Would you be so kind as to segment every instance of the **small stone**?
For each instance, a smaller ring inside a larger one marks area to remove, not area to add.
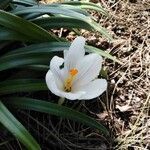
[[[122,95],[120,96],[121,100],[125,100],[125,97]]]
[[[115,80],[113,78],[111,81],[111,84],[115,84]]]
[[[136,102],[140,102],[138,101],[142,100],[138,97],[136,97],[135,100]]]

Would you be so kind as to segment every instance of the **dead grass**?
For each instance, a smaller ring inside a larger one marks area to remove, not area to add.
[[[109,9],[112,16],[107,25],[107,28],[111,31],[113,35],[116,40],[113,44],[109,51],[118,57],[123,63],[120,67],[110,63],[107,63],[109,70],[109,74],[108,74],[110,81],[114,86],[112,90],[110,106],[113,116],[114,122],[115,122],[114,126],[116,134],[116,140],[118,143],[115,147],[115,149],[125,150],[129,149],[138,150],[148,150],[150,147],[150,134],[149,130],[150,126],[149,122],[150,122],[149,112],[150,104],[149,102],[150,98],[150,42],[149,38],[150,32],[150,13],[149,15],[150,3],[145,0],[127,1],[123,1],[119,0],[114,3],[110,3],[103,0],[100,0],[106,8]]]
[[[141,111],[140,112],[137,116],[137,118],[134,124],[129,124],[130,130],[129,130],[125,132],[122,129],[122,135],[119,135],[116,140],[119,142],[117,146],[116,147],[121,150],[125,150],[130,147],[134,148],[136,150],[140,149],[147,150],[149,149],[149,144],[150,136],[149,127],[150,117],[148,117],[148,113],[149,109],[148,107],[150,98],[150,94],[149,94],[145,102],[142,107]]]

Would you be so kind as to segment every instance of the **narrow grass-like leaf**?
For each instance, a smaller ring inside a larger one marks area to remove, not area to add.
[[[11,113],[0,100],[0,123],[4,125],[17,139],[19,139],[22,144],[29,150],[40,150],[40,146],[38,144],[35,140],[25,128]]]
[[[94,28],[92,29],[94,29],[99,32],[111,41],[113,40],[113,39],[109,33],[108,34],[107,30],[100,25],[93,21],[93,23],[92,21],[90,25]]]
[[[58,3],[53,3],[49,5],[46,6],[55,7],[59,7],[63,8],[67,10],[70,10],[85,16],[85,17],[90,18],[92,17],[88,12],[83,9],[81,9],[81,8],[70,5],[63,4],[61,3],[62,4]]]
[[[73,28],[86,29],[92,31],[96,30],[96,29],[92,27],[94,26],[91,26],[92,21],[91,23],[90,21],[90,23],[84,20],[83,20],[76,18],[68,17],[58,16],[54,16],[56,17],[51,17],[34,19],[33,22],[38,25],[46,29],[57,28],[62,28],[60,27],[69,28]]]
[[[32,51],[30,52],[26,52],[19,54],[10,55],[6,57],[1,58],[0,61],[0,71],[2,71],[8,69],[14,68],[26,65],[32,65],[39,64],[37,65],[45,64],[49,64],[49,62],[53,55],[50,53],[52,52],[47,50],[47,52],[41,52],[37,53]],[[55,53],[54,53],[55,55],[57,54]]]
[[[0,41],[20,41],[29,42],[33,42],[34,41],[32,37],[27,36],[21,33],[14,31],[10,30],[12,29],[6,29],[8,28],[1,27],[0,30]]]
[[[6,103],[12,105],[10,106],[15,106],[19,108],[33,110],[40,112],[48,113],[54,115],[61,117],[66,118],[77,121],[84,124],[92,127],[97,129],[105,135],[109,135],[109,134],[106,128],[95,120],[88,116],[84,114],[69,108],[64,106],[60,106],[60,105],[44,101],[40,100],[33,99],[29,98],[14,97],[10,98],[6,101]]]
[[[65,7],[70,6],[70,9],[72,6],[72,9],[73,9],[72,5],[73,7],[74,5],[74,9],[80,8],[81,9],[85,9],[94,10],[101,13],[105,15],[109,15],[108,14],[100,4],[97,4],[99,5],[89,2],[78,2],[72,1],[74,2],[70,2],[54,3],[49,5],[52,6],[60,6],[61,4],[61,7]],[[27,0],[13,0],[13,4],[14,3],[22,5],[28,5],[32,6],[37,4],[38,3],[34,0],[29,0],[31,1]]]
[[[37,5],[38,4],[37,0],[11,0],[14,2],[12,3],[23,5],[30,5],[28,6]]]
[[[47,89],[47,87],[44,80],[36,79],[16,79],[12,80],[8,80],[0,82],[0,95],[10,94],[20,92],[25,92],[46,91]]]
[[[20,66],[18,65],[25,65],[34,64],[36,63],[40,65],[43,65],[43,63],[47,65],[49,65],[50,58],[54,56],[52,55],[59,55],[61,51],[66,50],[68,50],[70,46],[70,43],[68,42],[50,42],[48,43],[34,44],[26,47],[14,50],[8,53],[3,57],[1,57],[0,62],[0,70],[4,70],[8,68]],[[117,59],[108,53],[104,51],[94,47],[85,45],[85,48],[87,52],[94,52],[99,54],[100,55],[110,59],[121,64],[121,62]],[[18,64],[14,62],[18,61],[22,64]],[[26,61],[26,59],[28,59],[31,61]]]
[[[0,71],[2,71],[8,69],[19,67],[27,65],[49,65],[49,62],[51,58],[55,55],[59,55],[61,54],[56,52],[60,52],[64,50],[68,50],[70,45],[69,43],[57,42],[55,43],[39,44],[31,46],[16,50],[12,52],[7,54],[0,59]],[[89,46],[85,46],[85,49],[89,52],[94,52],[100,55],[110,59],[117,62],[121,64],[121,62],[117,59],[108,53],[99,49]]]
[[[15,31],[27,36],[31,39],[32,38],[33,40],[40,41],[54,41],[58,40],[55,36],[38,26],[32,23],[21,18],[10,13],[6,12],[2,10],[0,10],[0,25],[1,25],[7,28],[13,30],[11,31]]]
[[[60,4],[65,4],[78,7],[78,8],[85,9],[94,10],[103,14],[107,16],[108,16],[108,14],[100,4],[97,4],[99,5],[90,2],[86,2],[82,1],[83,2],[79,1],[72,1],[68,2],[63,2]]]
[[[112,37],[107,33],[106,29],[105,29],[96,23],[91,19],[91,17],[85,15],[80,13],[75,10],[71,10],[70,7],[67,9],[62,7],[62,6],[54,4],[55,5],[43,6],[36,6],[28,7],[28,9],[24,8],[13,11],[14,14],[21,15],[27,15],[35,13],[43,15],[41,14],[48,14],[46,13],[56,15],[56,14],[59,15],[63,15],[69,17],[75,18],[82,21],[83,22],[87,23],[92,29],[97,31],[101,33],[110,40],[112,40]],[[81,11],[80,9],[79,11]]]
[[[46,29],[60,28],[62,27],[70,29],[70,28],[73,29],[73,28],[84,29],[91,31],[95,31],[95,32],[97,31],[109,39],[112,40],[112,38],[106,30],[105,28],[104,28],[100,25],[99,25],[93,21],[83,20],[76,18],[68,17],[59,16],[55,17],[43,18],[33,20],[34,23]]]
[[[13,50],[7,53],[6,54],[4,57],[1,58],[8,57],[9,55],[16,54],[21,54],[33,52],[35,53],[44,52],[56,52],[54,51],[58,52],[62,52],[61,51],[69,49],[70,45],[70,43],[68,42],[43,42],[45,43],[35,44],[34,44],[24,47]]]
[[[82,20],[82,19],[87,20],[91,20],[90,17],[88,17],[82,14],[72,10],[63,8],[61,5],[41,5],[37,6],[28,7],[28,9],[25,8],[27,7],[25,7],[21,9],[17,9],[13,11],[14,14],[19,15],[24,15],[33,13],[37,13],[43,15],[41,14],[45,14],[62,15],[72,17],[78,18]]]
[[[50,69],[48,65],[27,65],[29,66],[25,66],[25,68],[32,69],[32,70],[45,71],[45,72]]]
[[[90,24],[84,21],[77,18],[68,17],[58,16],[57,17],[53,17],[43,18],[33,20],[34,23],[46,29],[59,28],[73,28],[86,29],[92,31],[93,29]]]

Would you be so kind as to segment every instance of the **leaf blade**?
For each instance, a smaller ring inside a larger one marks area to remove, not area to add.
[[[72,1],[74,2],[70,1],[68,2],[64,2],[61,4],[65,4],[74,6],[78,7],[82,9],[89,9],[94,10],[103,14],[107,16],[108,16],[108,14],[100,4],[99,5],[89,2],[84,1],[86,2],[83,1]]]
[[[4,95],[9,94],[20,92],[28,92],[43,91],[47,91],[47,87],[44,80],[36,79],[15,79],[11,80],[6,80],[1,82],[0,85],[0,95]]]
[[[33,40],[42,41],[58,41],[58,39],[53,35],[42,28],[31,22],[25,20],[19,17],[14,15],[11,13],[1,10],[0,11],[0,25],[4,26],[4,27],[13,30],[11,31],[15,31],[27,36],[31,39],[31,36]]]
[[[106,128],[90,117],[82,113],[69,108],[64,106],[60,106],[60,105],[36,99],[15,97],[16,98],[10,98],[10,100],[5,102],[8,104],[11,104],[12,106],[16,106],[16,107],[24,109],[28,109],[41,112],[47,113],[58,116],[65,118],[71,119],[77,121],[81,123],[83,123],[97,129],[103,133],[103,134],[108,135],[110,135],[109,134]]]
[[[9,111],[1,101],[0,102],[0,121],[14,136],[19,139],[26,148],[30,150],[40,150],[40,146],[39,145],[35,140],[25,128]]]
[[[0,71],[6,70],[12,68],[20,67],[26,65],[49,65],[50,57],[51,59],[54,55],[58,55],[61,54],[57,52],[63,52],[63,50],[68,50],[70,46],[70,43],[68,42],[49,42],[51,43],[47,43],[35,44],[22,48],[15,50],[4,55],[0,60]],[[95,48],[91,46],[85,46],[86,51],[89,52],[94,52],[100,55],[110,59],[121,64],[121,62],[117,59],[108,53],[104,51],[97,48]]]

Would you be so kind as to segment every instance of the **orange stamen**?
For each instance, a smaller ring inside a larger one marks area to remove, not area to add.
[[[70,92],[72,88],[73,81],[78,72],[79,71],[75,68],[74,68],[69,71],[69,75],[65,82],[65,83],[64,87],[65,91]]]
[[[69,72],[71,76],[75,76],[78,72],[79,71],[75,68],[74,68],[69,71]]]

